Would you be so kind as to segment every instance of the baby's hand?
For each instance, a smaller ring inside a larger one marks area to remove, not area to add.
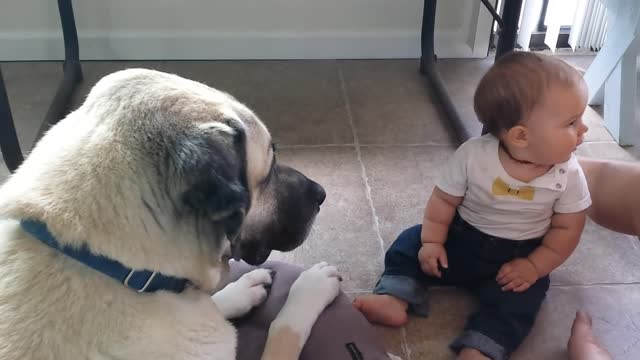
[[[517,258],[503,265],[499,271],[496,279],[499,284],[502,285],[502,291],[508,291],[521,292],[526,290],[538,280],[538,274],[536,268],[530,260],[526,258]]]
[[[446,251],[442,243],[423,243],[418,255],[418,258],[422,269],[426,274],[440,278],[442,277],[438,264],[439,263],[445,270],[448,266]]]

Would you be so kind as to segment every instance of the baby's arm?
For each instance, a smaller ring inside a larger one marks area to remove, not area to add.
[[[456,212],[456,208],[460,205],[467,190],[467,172],[466,165],[469,160],[470,140],[459,147],[452,158],[446,163],[427,202],[426,208],[422,224],[421,237],[422,245],[418,253],[418,257],[422,270],[427,274],[432,276],[441,277],[441,273],[438,264],[444,268],[448,268],[446,252],[444,246],[447,236],[449,227]]]
[[[526,290],[540,278],[547,275],[561,264],[569,257],[576,247],[584,227],[586,216],[586,210],[575,213],[557,213],[552,216],[550,229],[543,239],[542,244],[535,249],[527,258],[517,258],[503,265],[498,273],[496,280],[502,286],[502,290],[520,292]]]
[[[419,261],[422,269],[426,274],[440,278],[442,275],[438,266],[439,263],[443,268],[448,268],[448,264],[446,251],[443,245],[446,241],[449,226],[455,214],[457,206],[462,202],[462,197],[453,196],[441,190],[436,185],[431,196],[428,200],[422,225],[421,238],[422,246],[418,254]]]
[[[541,245],[530,254],[528,258],[535,268],[539,277],[545,276],[559,266],[570,256],[577,246],[581,235],[585,225],[586,217],[586,211],[574,213],[557,213],[552,216],[550,229],[545,236]]]
[[[438,243],[443,244],[445,243],[449,227],[455,214],[457,207],[461,204],[463,197],[451,195],[441,190],[436,185],[432,194],[428,200],[422,224],[421,239],[422,243]]]
[[[587,181],[581,167],[573,156],[568,165],[566,189],[555,203],[553,208],[554,214],[551,219],[551,226],[544,238],[542,244],[528,256],[529,261],[533,264],[539,277],[545,276],[563,263],[576,248],[585,225],[587,209],[591,203]]]

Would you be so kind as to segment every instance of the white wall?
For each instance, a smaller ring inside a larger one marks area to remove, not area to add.
[[[204,59],[377,58],[418,57],[420,52],[420,34],[423,0],[80,0],[75,0],[74,7],[80,40],[82,59]],[[61,59],[64,55],[56,0],[7,0],[0,9],[0,60],[24,60]],[[436,51],[440,57],[480,57],[485,55],[490,22],[488,14],[477,0],[440,0],[438,6],[436,25]]]

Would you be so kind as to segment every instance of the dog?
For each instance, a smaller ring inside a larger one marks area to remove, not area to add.
[[[82,105],[50,129],[36,145],[26,160],[0,189],[0,359],[194,359],[235,359],[236,333],[228,319],[241,316],[265,300],[272,278],[269,270],[257,269],[223,288],[217,289],[233,258],[257,265],[265,261],[272,250],[288,251],[302,244],[327,194],[321,186],[294,169],[278,164],[269,130],[250,109],[226,93],[179,76],[146,69],[128,69],[105,76],[92,89]],[[335,267],[322,262],[303,272],[293,285],[284,307],[270,326],[263,360],[296,360],[317,317],[339,292],[339,276]]]

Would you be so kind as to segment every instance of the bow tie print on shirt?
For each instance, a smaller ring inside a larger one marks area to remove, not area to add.
[[[492,194],[498,196],[509,196],[516,197],[519,199],[527,201],[532,201],[534,197],[535,192],[535,188],[528,186],[524,186],[520,188],[511,188],[505,181],[498,177],[493,183],[492,188]]]

